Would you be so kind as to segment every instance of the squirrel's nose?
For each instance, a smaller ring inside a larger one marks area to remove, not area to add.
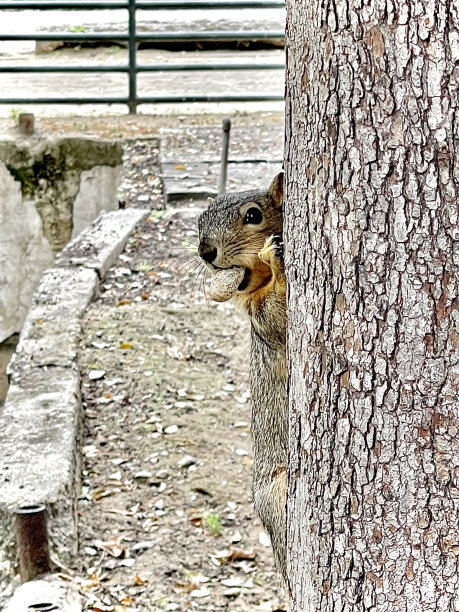
[[[206,262],[210,264],[211,263],[216,259],[217,255],[217,248],[211,246],[206,244],[201,243],[199,247],[199,254]]]

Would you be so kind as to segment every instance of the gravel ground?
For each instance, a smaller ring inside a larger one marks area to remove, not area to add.
[[[248,324],[229,304],[211,305],[204,298],[204,273],[196,255],[196,218],[205,202],[184,202],[172,209],[164,210],[157,164],[157,141],[132,142],[126,152],[122,200],[126,206],[150,206],[153,212],[131,237],[123,254],[102,283],[100,296],[91,306],[85,318],[79,355],[85,415],[83,485],[79,503],[82,565],[73,576],[85,598],[86,609],[112,611],[191,610],[215,611],[284,610],[269,544],[251,505],[251,480],[250,400],[248,386]]]

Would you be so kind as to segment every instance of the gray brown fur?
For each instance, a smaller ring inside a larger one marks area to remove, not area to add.
[[[286,290],[281,242],[282,228],[282,190],[283,174],[276,177],[267,191],[254,191],[231,194],[215,199],[199,218],[200,247],[199,252],[212,270],[241,266],[251,271],[247,286],[235,294],[234,299],[248,315],[251,322],[251,377],[253,446],[254,450],[253,491],[254,504],[264,526],[271,538],[276,566],[286,579],[286,533],[285,522],[287,443],[288,430],[287,423],[286,356],[285,332],[286,324]],[[244,216],[252,205],[262,210],[263,222],[255,225],[244,224]],[[215,259],[211,262],[207,261],[215,252]]]

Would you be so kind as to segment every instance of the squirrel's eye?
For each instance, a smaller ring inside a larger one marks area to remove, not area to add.
[[[261,211],[260,209],[255,207],[250,207],[247,211],[244,218],[244,224],[259,224],[263,220],[263,216]]]

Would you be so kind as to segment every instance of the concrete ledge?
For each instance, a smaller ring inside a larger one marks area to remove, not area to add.
[[[101,214],[86,231],[77,238],[69,243],[57,258],[56,264],[62,266],[71,265],[69,266],[83,265],[87,268],[91,268],[96,270],[101,279],[116,260],[123,249],[128,236],[139,222],[148,216],[149,211],[142,209],[126,209],[121,211],[106,212]]]
[[[2,561],[8,563],[9,574],[14,573],[15,557],[15,546],[14,511],[18,506],[45,503],[47,507],[51,554],[59,563],[68,564],[75,558],[77,542],[77,526],[76,505],[79,482],[79,455],[77,446],[81,415],[81,408],[79,388],[79,376],[76,369],[54,367],[41,369],[32,367],[22,383],[12,385],[0,419],[0,545]]]
[[[85,267],[71,267],[61,268],[53,267],[45,272],[33,300],[33,304],[27,315],[16,351],[11,360],[8,369],[11,381],[19,383],[19,375],[24,368],[51,366],[71,367],[75,363],[78,335],[80,330],[79,319],[97,292],[98,278],[96,271]]]
[[[77,551],[77,498],[80,488],[79,439],[81,428],[80,380],[76,359],[81,317],[97,292],[98,282],[119,255],[136,224],[148,216],[149,210],[129,209],[103,214],[84,232],[64,249],[56,266],[46,271],[35,295],[15,353],[8,369],[11,384],[4,406],[0,411],[0,602],[18,581],[15,543],[14,512],[18,506],[44,503],[47,507],[51,554],[54,560],[64,565],[74,564]]]

